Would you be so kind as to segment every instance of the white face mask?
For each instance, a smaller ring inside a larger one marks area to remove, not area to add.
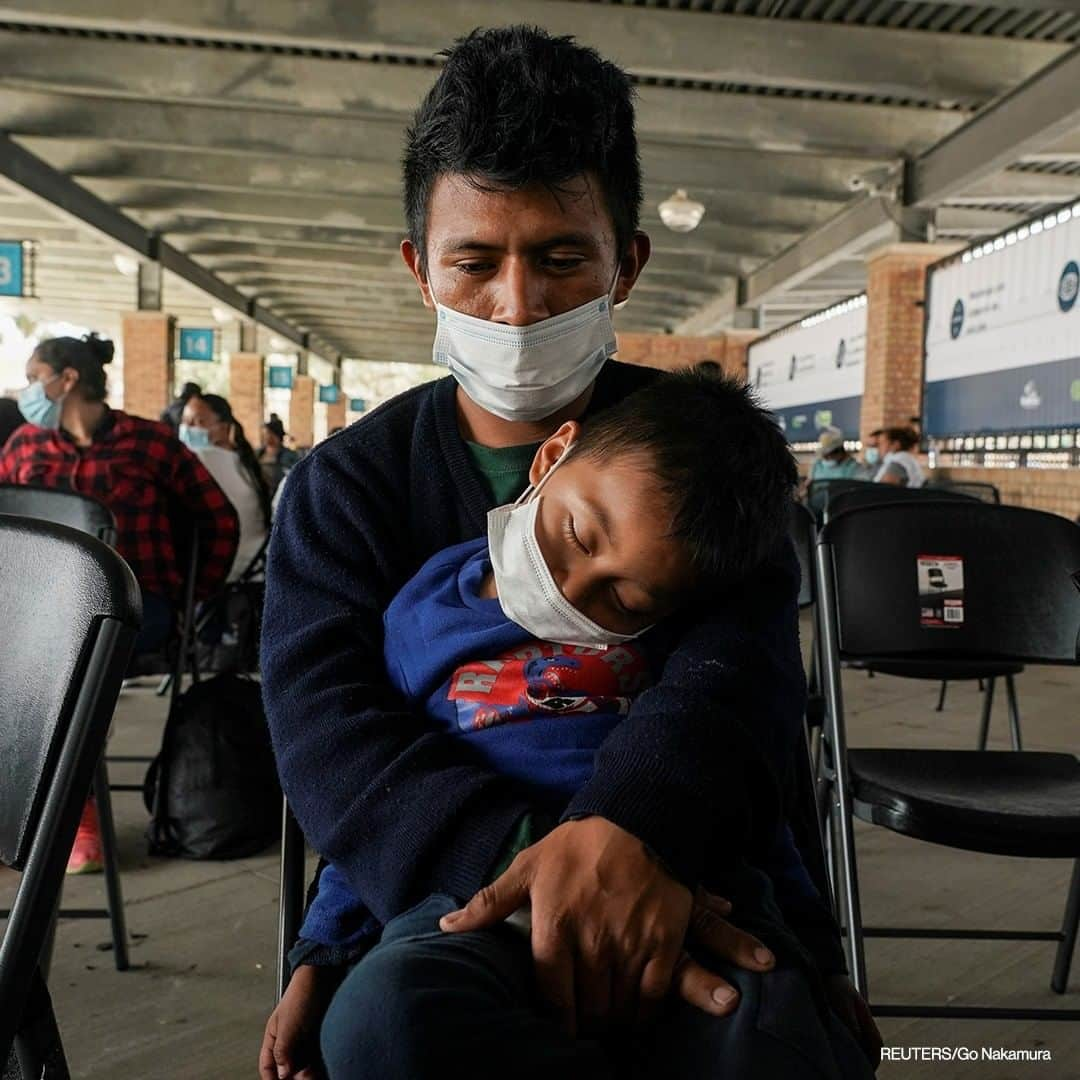
[[[515,503],[494,508],[487,515],[489,552],[501,607],[506,617],[541,641],[599,649],[629,641],[643,634],[646,628],[634,634],[620,634],[601,627],[572,605],[560,591],[543,557],[536,534],[536,524],[541,502],[539,494],[542,487],[570,450],[569,445],[558,460],[535,487],[529,487]]]
[[[598,374],[605,361],[616,351],[616,339],[611,317],[613,295],[618,277],[607,294],[566,312],[520,328],[470,316],[440,304],[432,292],[439,320],[433,348],[434,363],[447,367],[469,398],[487,411],[507,421],[534,421],[550,416],[580,396]]]

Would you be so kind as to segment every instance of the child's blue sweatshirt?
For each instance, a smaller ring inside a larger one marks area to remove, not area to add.
[[[479,597],[481,584],[490,567],[486,538],[450,547],[431,558],[390,604],[386,613],[384,654],[390,681],[401,694],[454,737],[464,739],[491,769],[533,788],[536,801],[557,814],[592,775],[595,752],[628,712],[634,697],[654,681],[643,639],[601,650],[540,642],[505,617],[498,600]],[[322,874],[318,892],[307,913],[301,935],[304,940],[333,948],[346,947],[371,930],[369,912],[332,863]],[[784,824],[765,860],[783,908],[787,892],[800,901],[817,896],[788,829]]]
[[[269,551],[262,639],[263,696],[283,789],[311,847],[335,863],[372,911],[371,932],[433,892],[469,897],[489,880],[524,816],[536,809],[524,786],[484,766],[469,740],[450,737],[389,684],[384,657],[384,616],[390,602],[430,558],[450,546],[482,537],[492,498],[459,430],[456,382],[449,377],[407,391],[323,443],[293,468],[274,526]],[[563,819],[599,814],[640,838],[688,887],[708,886],[718,866],[769,851],[803,743],[805,685],[798,639],[798,565],[789,545],[728,596],[702,596],[700,609],[652,633],[667,632],[667,651],[653,686],[641,693],[597,753],[592,776],[567,806]],[[609,360],[596,379],[582,424],[657,377],[657,371]],[[785,917],[829,971],[843,966],[839,932],[825,904]]]

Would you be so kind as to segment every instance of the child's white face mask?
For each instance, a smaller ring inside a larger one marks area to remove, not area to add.
[[[644,629],[634,634],[621,634],[601,627],[569,602],[558,587],[543,557],[536,533],[536,523],[541,503],[540,490],[555,470],[565,459],[571,447],[567,446],[560,457],[535,487],[530,486],[514,503],[495,508],[487,514],[489,551],[501,608],[507,617],[539,640],[567,645],[599,649],[629,641],[645,633]]]

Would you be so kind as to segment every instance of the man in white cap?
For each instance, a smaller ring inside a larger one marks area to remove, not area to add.
[[[819,442],[810,476],[811,481],[846,479],[860,479],[861,468],[856,458],[845,450],[843,430],[830,426],[821,430],[819,434]]]

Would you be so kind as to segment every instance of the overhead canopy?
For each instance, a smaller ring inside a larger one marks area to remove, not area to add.
[[[432,327],[396,250],[403,230],[398,163],[407,119],[439,71],[438,51],[475,26],[524,21],[574,35],[631,71],[639,90],[638,123],[646,185],[644,225],[654,240],[654,257],[619,325],[632,331],[706,333],[751,317],[767,328],[828,305],[865,287],[864,252],[888,239],[964,238],[999,230],[1026,215],[1080,194],[1080,9],[1078,0],[1013,0],[1011,7],[860,0],[706,0],[693,3],[594,3],[565,0],[355,0],[195,2],[150,8],[140,0],[0,0],[0,131],[0,172],[17,181],[0,193],[0,236],[40,240],[42,282],[75,300],[99,284],[98,255],[122,246],[161,261],[179,280],[333,359],[425,360]],[[18,151],[29,155],[135,224],[127,242],[82,203],[58,214],[17,182]],[[678,186],[706,205],[704,222],[690,234],[673,234],[659,222],[656,206]]]

